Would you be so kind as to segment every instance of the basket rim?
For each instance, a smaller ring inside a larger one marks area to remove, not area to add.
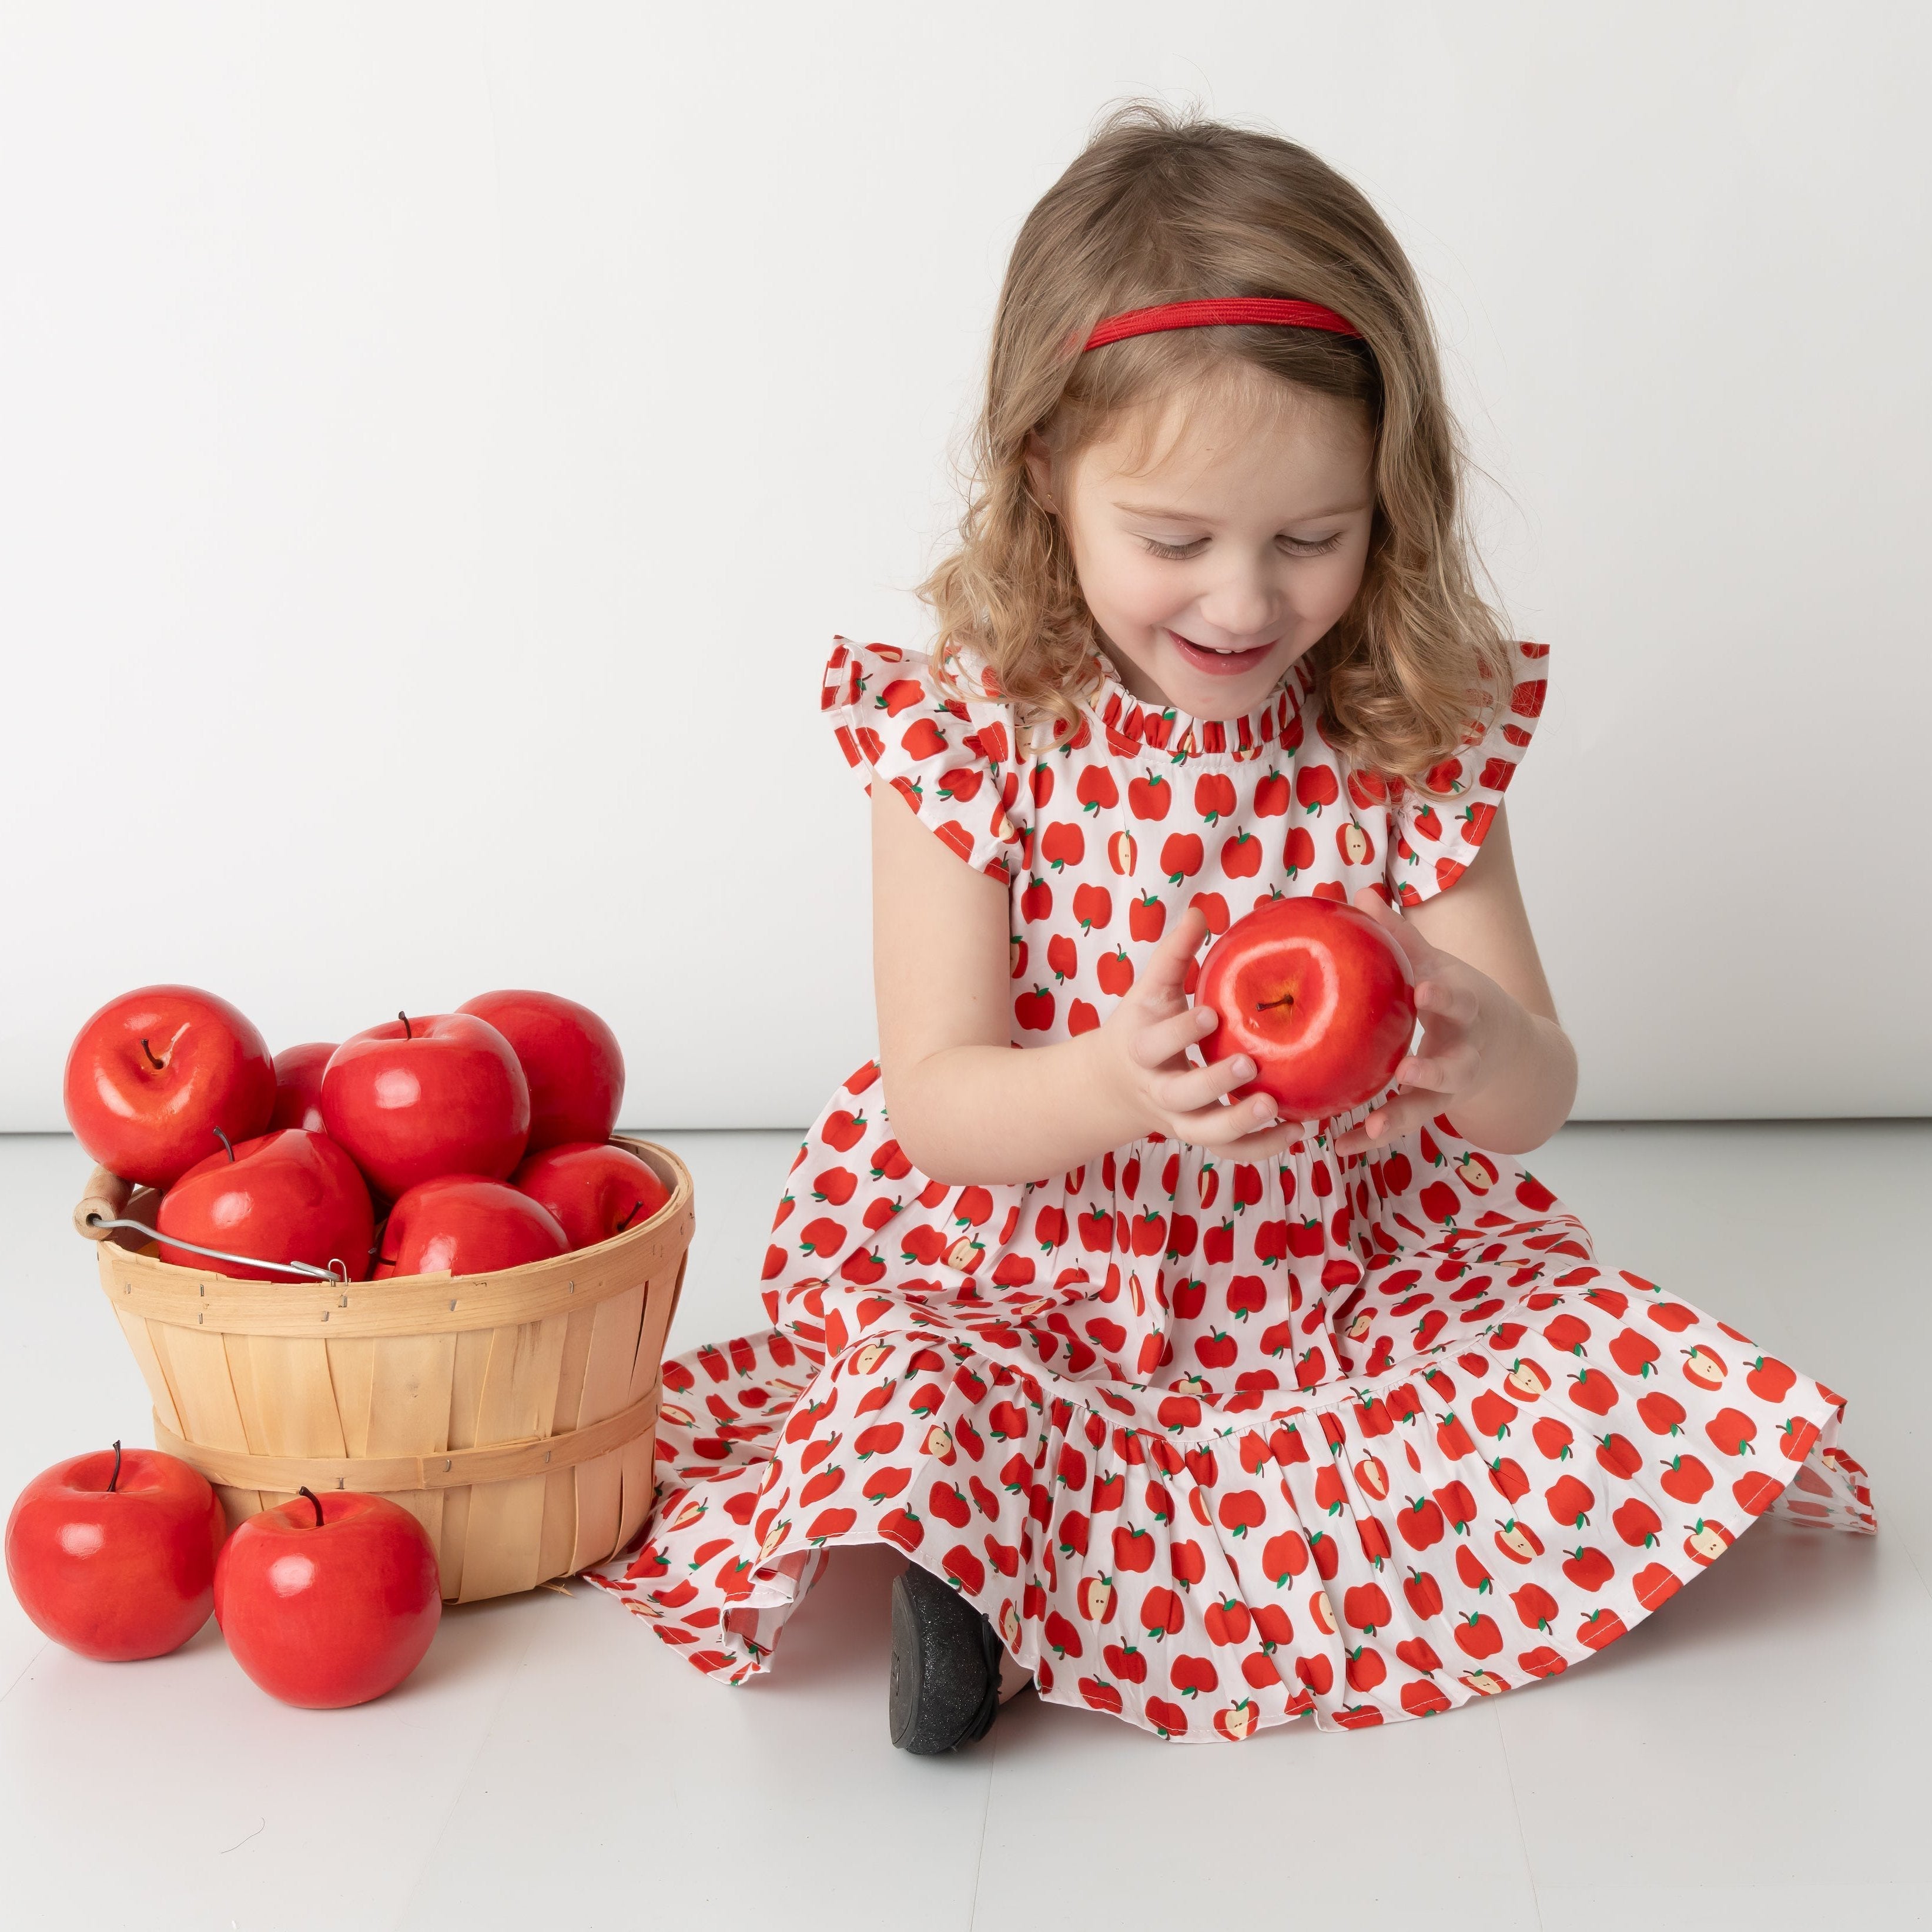
[[[587,1306],[680,1266],[694,1229],[694,1191],[688,1168],[673,1150],[637,1136],[612,1135],[610,1142],[644,1158],[668,1184],[670,1198],[651,1218],[599,1243],[489,1274],[398,1276],[344,1284],[233,1276],[179,1267],[160,1260],[157,1254],[105,1239],[96,1242],[102,1286],[118,1310],[176,1325],[224,1331],[292,1335],[406,1334],[490,1328]]]

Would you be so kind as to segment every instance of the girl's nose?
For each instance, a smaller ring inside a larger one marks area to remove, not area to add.
[[[1257,573],[1244,572],[1222,580],[1210,589],[1199,605],[1204,623],[1213,626],[1217,635],[1231,643],[1243,640],[1261,640],[1271,637],[1282,614],[1282,602],[1266,578]]]

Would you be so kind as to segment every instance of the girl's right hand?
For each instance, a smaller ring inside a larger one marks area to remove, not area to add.
[[[1144,1123],[1138,1132],[1159,1132],[1168,1138],[1215,1149],[1226,1156],[1259,1162],[1279,1154],[1304,1135],[1300,1123],[1279,1121],[1275,1102],[1264,1094],[1225,1105],[1222,1097],[1256,1077],[1252,1060],[1240,1054],[1208,1065],[1196,1065],[1187,1054],[1220,1024],[1213,1009],[1190,1004],[1184,988],[1186,968],[1209,931],[1206,915],[1191,905],[1168,928],[1138,978],[1100,1028],[1116,1093],[1132,1117]]]

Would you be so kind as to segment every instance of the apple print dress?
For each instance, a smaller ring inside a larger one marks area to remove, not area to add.
[[[765,1328],[665,1360],[656,1508],[628,1548],[586,1574],[695,1667],[734,1684],[770,1668],[782,1627],[838,1545],[890,1542],[983,1610],[1046,1700],[1109,1714],[1171,1741],[1234,1742],[1308,1713],[1324,1730],[1420,1718],[1582,1664],[1696,1578],[1762,1515],[1866,1533],[1876,1526],[1863,1471],[1837,1444],[1842,1399],[1666,1285],[1600,1260],[1578,1217],[1514,1157],[1473,1145],[1445,1112],[1382,1149],[1340,1159],[1332,1143],[1384,1096],[1322,1123],[1267,1165],[1231,1162],[1154,1133],[1026,1184],[950,1185],[922,1175],[895,1140],[876,1063],[868,1060],[831,1097],[792,1162],[764,1263]],[[1262,710],[1222,721],[1146,708],[1102,670],[1076,731],[1038,727],[1025,742],[986,667],[959,670],[965,698],[935,688],[922,655],[838,639],[824,670],[822,707],[850,764],[897,787],[934,836],[1011,892],[1012,1044],[1023,1050],[1100,1025],[1170,919],[1198,902],[1215,933],[1270,896],[1312,893],[1345,902],[1364,884],[1408,906],[1454,886],[1489,828],[1542,710],[1547,647],[1523,643],[1513,705],[1430,774],[1446,805],[1350,766],[1324,736],[1311,672],[1294,666]]]

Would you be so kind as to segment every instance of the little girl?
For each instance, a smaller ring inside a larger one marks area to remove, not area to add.
[[[767,1668],[780,1630],[837,1545],[887,1540],[911,1559],[894,1585],[892,1736],[922,1754],[979,1737],[1015,1687],[1184,1741],[1238,1740],[1308,1712],[1323,1729],[1417,1718],[1561,1672],[1617,1639],[1713,1562],[1763,1514],[1868,1532],[1875,1526],[1862,1470],[1836,1444],[1842,1399],[1672,1291],[1598,1260],[1586,1228],[1519,1160],[1565,1119],[1576,1077],[1517,889],[1503,800],[1544,706],[1546,646],[1511,641],[1473,589],[1459,503],[1459,449],[1417,280],[1389,229],[1353,186],[1290,142],[1136,104],[1116,112],[1026,220],[1004,282],[961,544],[921,588],[938,620],[933,653],[837,640],[821,704],[872,796],[879,1052],[835,1093],[794,1160],[764,1268],[767,1329],[667,1360],[657,1442],[664,1486],[638,1540],[592,1577],[698,1666],[734,1684]],[[1216,1016],[1190,1003],[1204,941],[1260,903],[1294,893],[1328,897],[1378,920],[1412,963],[1421,1036],[1384,1091],[1341,1116],[1277,1120],[1244,1059],[1199,1060]]]

